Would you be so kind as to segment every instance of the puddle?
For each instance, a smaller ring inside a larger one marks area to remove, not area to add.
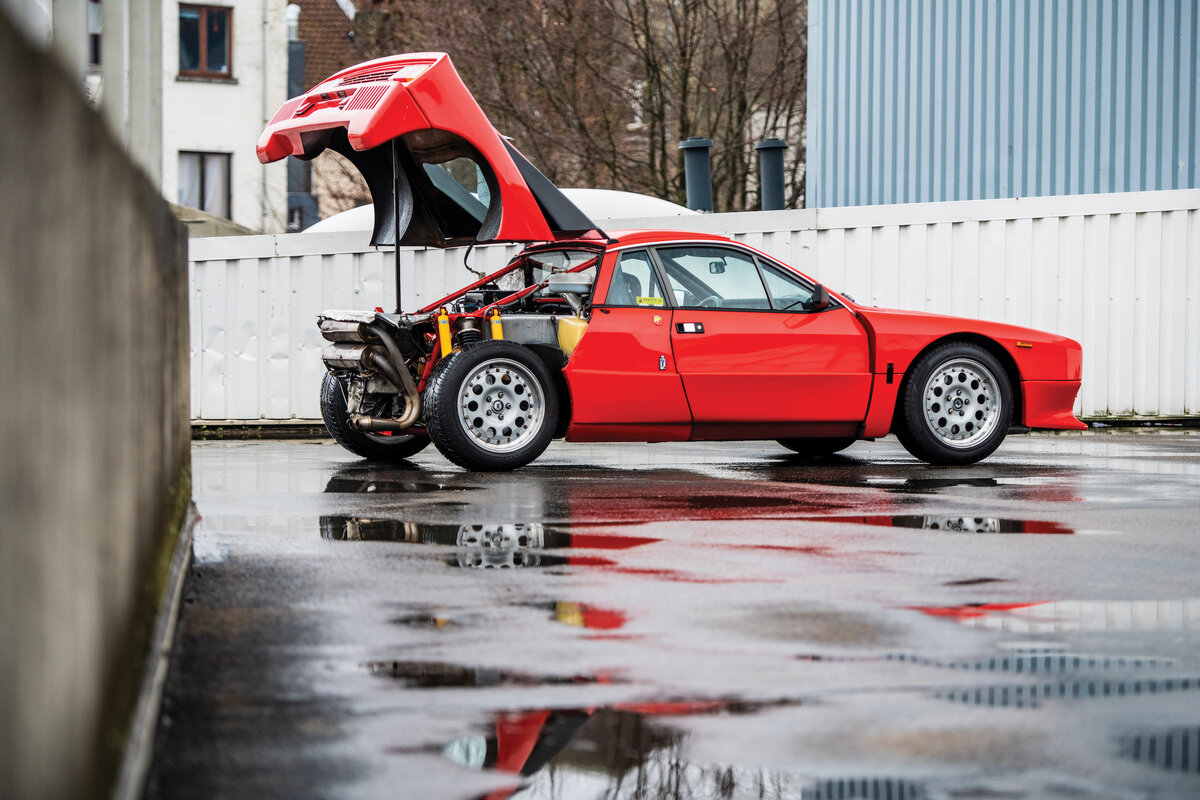
[[[992,517],[947,515],[865,515],[861,516],[812,516],[803,518],[808,521],[828,522],[937,531],[953,533],[1044,534],[1074,534],[1075,530],[1060,523],[1050,521],[1009,519]]]
[[[618,610],[599,607],[590,604],[569,602],[555,602],[551,608],[551,619],[561,624],[593,631],[612,631],[622,629],[628,620],[627,614]]]
[[[996,657],[947,661],[906,654],[894,654],[886,656],[886,660],[911,663],[939,668],[961,670],[1037,674],[1046,674],[1088,671],[1162,669],[1176,666],[1178,662],[1174,659],[1140,656],[1116,656],[1058,652],[1037,651],[1025,653],[1019,652]]]
[[[447,563],[463,568],[502,569],[558,566],[613,566],[616,562],[596,556],[551,555],[545,551],[560,550],[588,550],[619,551],[661,541],[657,538],[563,531],[532,522],[483,524],[430,524],[362,517],[322,516],[318,522],[322,538],[332,541],[367,541],[449,546],[458,548],[455,554],[447,559]]]
[[[812,785],[803,797],[818,800],[924,800],[928,797],[924,784],[900,778],[876,777],[857,777],[855,778],[838,778],[819,782]]]
[[[471,667],[437,662],[376,661],[362,665],[373,676],[391,679],[408,688],[432,689],[445,688],[525,687],[555,685],[571,685],[603,682],[615,683],[609,676],[603,679],[589,676],[557,676],[535,675],[513,671]]]
[[[1169,678],[1136,680],[1077,680],[1035,685],[995,685],[934,692],[933,697],[967,705],[1012,708],[1039,708],[1046,700],[1085,700],[1170,694],[1200,690],[1200,678]]]
[[[975,478],[960,477],[956,478],[887,478],[867,477],[856,484],[881,488],[889,491],[904,492],[929,493],[948,488],[986,488],[997,487],[1001,485],[998,479],[989,477]]]
[[[946,619],[967,626],[1010,633],[1052,633],[1070,631],[1182,631],[1194,629],[1200,617],[1200,598],[1188,598],[1179,600],[1069,600],[1016,603],[973,603],[954,606],[911,607],[927,615]]]
[[[623,574],[676,582],[717,583],[738,582],[762,582],[758,579],[734,579],[701,576],[669,569],[624,567],[612,559],[586,552],[557,554],[552,551],[621,551],[661,541],[657,538],[554,530],[537,523],[479,524],[426,524],[374,518],[325,516],[319,523],[322,538],[333,541],[376,541],[450,546],[458,549],[444,560],[451,566],[480,569],[506,569],[562,567],[567,568],[602,568]],[[550,574],[567,574],[565,570]]]
[[[943,583],[942,586],[972,586],[988,584],[1009,582],[1010,579],[993,578],[985,577],[973,578],[949,581]]]
[[[588,787],[587,796],[604,797],[675,798],[800,797],[807,784],[798,773],[696,763],[687,759],[687,735],[660,718],[667,716],[752,713],[762,708],[753,704],[719,701],[674,701],[602,707],[515,711],[497,714],[478,735],[458,739],[441,748],[441,754],[465,768],[511,774],[516,785],[485,797],[551,798],[576,795],[564,793],[566,787]],[[817,795],[832,797],[853,797],[859,795]]]
[[[1125,736],[1119,739],[1119,752],[1125,758],[1166,771],[1175,772],[1192,775],[1200,775],[1200,726],[1171,728],[1162,731]]]
[[[667,498],[656,501],[661,508],[699,510],[752,509],[795,506],[801,505],[800,501],[787,498],[747,495],[697,495],[674,498]]]
[[[391,480],[376,478],[333,477],[327,484],[324,493],[359,493],[372,494],[431,493],[445,491],[457,491],[471,489],[475,487],[439,484],[430,482]]]
[[[796,771],[700,762],[689,757],[689,736],[664,718],[690,715],[753,714],[764,706],[730,701],[681,701],[600,707],[514,711],[495,715],[477,736],[462,737],[435,751],[463,767],[511,775],[515,783],[483,797],[493,800],[514,797],[530,800],[578,796],[616,798],[686,798],[693,800],[728,798],[812,798],[816,800],[923,800],[930,796],[925,783],[908,777],[863,775],[814,779]],[[962,797],[1022,796],[984,793],[953,793]]]
[[[696,492],[697,488],[707,488],[710,482],[703,479],[694,479],[688,482],[659,482],[650,476],[640,484],[619,484],[569,485],[561,498],[563,511],[574,523],[637,524],[649,522],[719,521],[761,519],[797,519],[799,512],[811,513],[815,509],[833,512],[848,510],[852,505],[840,496],[811,491],[799,497],[791,487],[782,486],[760,487],[759,491],[735,491],[733,487],[714,484],[712,492]]]
[[[824,656],[820,654],[803,654],[796,656],[797,660],[845,663],[874,663],[890,661],[951,670],[1042,675],[1121,670],[1165,669],[1177,666],[1178,660],[1159,657],[1099,655],[1039,649],[1026,652],[1016,652],[1004,655],[969,659],[945,660],[905,653],[895,653],[878,656]],[[1185,683],[1182,688],[1192,688]]]
[[[972,477],[965,475],[942,477],[927,477],[909,478],[889,475],[847,476],[843,473],[835,476],[823,476],[818,472],[805,472],[798,475],[774,476],[774,479],[816,486],[827,486],[856,489],[878,489],[894,495],[935,495],[946,490],[969,489],[995,489],[998,496],[1029,501],[1056,502],[1076,502],[1081,500],[1069,480],[1072,476],[1057,472],[1047,474],[1037,473],[996,477]]]
[[[477,624],[485,618],[482,614],[463,614],[439,612],[431,612],[427,613],[415,613],[403,615],[389,620],[393,624],[405,627],[435,629],[446,629],[468,625]]]

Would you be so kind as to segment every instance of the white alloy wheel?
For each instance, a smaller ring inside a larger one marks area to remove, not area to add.
[[[493,453],[507,453],[517,450],[536,437],[545,421],[546,400],[540,383],[525,366],[509,359],[496,358],[479,364],[462,381],[458,394],[459,421],[463,431],[482,448]]]
[[[924,421],[933,435],[945,445],[957,449],[971,448],[989,437],[1000,420],[1002,400],[994,374],[980,362],[969,358],[958,358],[939,365],[926,381],[922,395]]]

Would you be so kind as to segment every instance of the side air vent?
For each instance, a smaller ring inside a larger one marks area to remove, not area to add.
[[[371,71],[353,75],[341,79],[339,85],[350,85],[385,81],[389,79],[399,70],[395,68],[387,68],[387,69]]]
[[[291,118],[297,108],[303,99],[303,97],[297,97],[285,102],[276,114],[272,119],[270,124],[274,124]]]
[[[347,105],[345,110],[357,110],[374,108],[379,102],[387,91],[387,86],[368,86],[357,90]]]

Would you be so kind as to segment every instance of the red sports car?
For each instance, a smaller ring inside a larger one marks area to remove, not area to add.
[[[326,311],[318,319],[328,344],[320,405],[329,431],[347,449],[366,458],[405,459],[432,443],[451,461],[472,470],[510,470],[533,461],[555,436],[574,441],[774,440],[803,455],[824,455],[893,432],[913,455],[934,464],[969,464],[992,453],[1015,423],[1031,428],[1083,429],[1071,410],[1080,385],[1081,347],[1066,337],[1008,325],[862,306],[758,250],[720,236],[657,230],[603,232],[492,127],[444,53],[418,53],[379,59],[340,72],[282,106],[261,137],[257,152],[264,163],[291,155],[309,160],[328,148],[346,157],[363,173],[376,203],[372,243],[445,247],[482,242],[522,241],[529,244],[507,267],[410,314]]]

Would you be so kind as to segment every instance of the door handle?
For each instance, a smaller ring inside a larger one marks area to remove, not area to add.
[[[680,322],[675,325],[677,334],[704,334],[704,328],[703,323],[697,322]]]

